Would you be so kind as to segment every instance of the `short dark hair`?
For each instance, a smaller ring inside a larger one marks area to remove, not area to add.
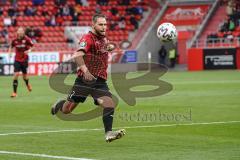
[[[98,18],[105,18],[106,20],[106,16],[103,14],[94,14],[92,17],[92,22],[95,23],[96,23]]]

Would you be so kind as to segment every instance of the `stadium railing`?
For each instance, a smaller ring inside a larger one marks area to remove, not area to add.
[[[207,24],[212,16],[214,12],[217,8],[219,3],[220,2],[216,0],[215,3],[213,0],[212,2],[212,6],[209,10],[206,16],[197,30],[194,36],[191,41],[187,44],[187,47],[190,48],[195,45],[193,44],[197,42],[195,41],[199,41],[197,39],[199,38],[201,34],[204,30],[207,25]]]
[[[192,46],[194,48],[212,48],[229,47],[239,47],[240,45],[240,38],[230,38],[232,39],[224,38],[209,38],[207,39],[200,39],[196,40]],[[189,41],[188,43],[190,43]]]

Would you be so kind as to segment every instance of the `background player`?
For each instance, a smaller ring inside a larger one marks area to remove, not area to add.
[[[92,96],[96,105],[101,105],[103,108],[103,122],[105,130],[105,136],[107,143],[120,138],[125,134],[125,130],[112,131],[112,127],[114,110],[115,105],[113,101],[111,93],[110,93],[106,82],[107,78],[108,56],[108,51],[113,50],[113,46],[108,44],[108,42],[105,36],[107,27],[106,16],[98,14],[93,16],[92,21],[92,31],[82,37],[80,41],[80,48],[74,53],[74,57],[75,61],[79,67],[78,73],[78,77],[76,78],[75,83],[69,95],[67,100],[61,100],[56,103],[52,108],[52,115],[56,114],[59,110],[65,114],[72,112],[73,110],[80,102],[83,103],[86,99],[88,95]]]
[[[25,32],[24,28],[20,27],[17,31],[17,38],[12,41],[8,50],[10,57],[12,57],[12,53],[11,52],[14,47],[15,49],[15,53],[16,53],[14,62],[14,66],[13,85],[13,92],[11,96],[13,98],[17,96],[18,78],[20,72],[22,72],[23,76],[23,80],[24,80],[27,87],[28,91],[32,91],[32,88],[30,84],[29,83],[29,79],[27,75],[28,61],[28,53],[32,51],[33,45],[31,39],[26,36],[25,37]]]

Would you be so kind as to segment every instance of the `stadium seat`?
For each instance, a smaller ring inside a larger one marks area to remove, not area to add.
[[[28,27],[33,26],[39,28],[43,33],[43,37],[39,41],[46,44],[51,43],[59,43],[59,42],[63,43],[67,42],[64,36],[64,26],[58,26],[54,27],[50,26],[45,26],[45,17],[40,14],[45,7],[51,14],[55,14],[56,7],[54,0],[45,0],[44,6],[36,6],[37,10],[37,16],[17,16],[17,26],[10,26],[9,29],[10,34],[9,35],[10,38],[15,37],[15,32],[19,26]],[[97,0],[88,0],[90,6],[81,6],[82,13],[79,17],[79,21],[78,25],[87,26],[91,25],[91,21],[92,15],[95,13],[95,9],[97,4]],[[129,15],[125,16],[128,26],[127,24],[126,30],[122,30],[110,31],[108,34],[113,41],[117,41],[128,38],[129,31],[134,30],[134,26],[130,25],[129,21],[130,17]],[[110,0],[107,6],[101,6],[102,11],[105,13],[112,8],[112,6],[116,5],[120,15],[125,15],[126,13],[125,11],[127,7],[132,7],[137,4],[137,0],[132,0],[130,6],[126,6],[118,5],[118,2],[114,0]],[[33,6],[32,0],[18,0],[17,3],[17,10],[23,12],[27,6]],[[8,0],[5,5],[0,7],[4,8],[3,9],[3,14],[0,18],[0,30],[4,26],[3,21],[3,17],[7,16],[7,11],[11,5]],[[71,22],[72,18],[71,16],[63,16],[64,22]],[[75,0],[67,0],[67,4],[75,6]],[[116,16],[112,16],[113,20],[118,21],[120,17]],[[45,47],[44,45],[40,45],[36,47],[38,47],[41,49]],[[137,19],[141,19],[140,17],[136,17]],[[145,5],[142,7],[148,7]],[[47,48],[52,48],[51,46]],[[66,48],[68,47],[63,47]]]

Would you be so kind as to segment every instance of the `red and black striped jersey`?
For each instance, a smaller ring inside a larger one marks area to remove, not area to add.
[[[28,59],[28,55],[24,52],[33,46],[33,43],[29,37],[25,36],[24,37],[20,39],[18,38],[14,39],[11,43],[11,47],[15,48],[16,55],[15,56],[15,61],[22,62],[27,61]]]
[[[85,54],[83,57],[85,64],[92,75],[96,77],[100,77],[106,80],[107,78],[108,58],[108,52],[106,49],[107,42],[107,38],[104,36],[98,36],[93,33],[90,30],[90,32],[86,34],[80,39],[79,46],[78,50],[82,50]],[[82,75],[83,73],[79,68],[78,73],[78,75]]]

